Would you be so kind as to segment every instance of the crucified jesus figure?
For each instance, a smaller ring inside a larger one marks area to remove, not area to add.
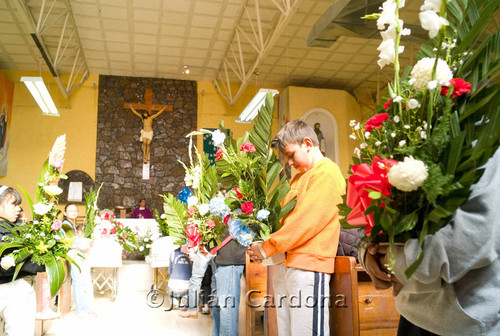
[[[144,164],[148,163],[150,155],[150,147],[153,137],[153,130],[152,128],[153,120],[163,113],[166,107],[166,105],[155,114],[151,116],[147,111],[141,114],[135,110],[131,105],[130,108],[134,114],[138,116],[142,120],[143,124],[143,128],[140,132],[140,141],[143,142],[143,160]]]

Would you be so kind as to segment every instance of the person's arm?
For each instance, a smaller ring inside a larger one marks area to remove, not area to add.
[[[421,264],[411,278],[425,284],[432,283],[440,278],[450,283],[457,281],[469,271],[487,266],[497,259],[500,251],[496,243],[500,222],[500,198],[499,194],[500,180],[500,150],[497,150],[493,157],[488,162],[483,175],[477,184],[473,186],[468,201],[456,210],[450,223],[441,229],[434,235],[428,235],[424,241],[425,256]],[[404,253],[399,254],[395,266],[396,274],[404,284],[406,278],[403,273],[418,257],[420,249],[417,239],[412,239],[405,244]]]
[[[152,116],[151,117],[152,121],[153,120],[163,113],[166,108],[166,106],[165,106],[155,114]]]
[[[344,192],[345,182],[337,166],[333,172],[325,169],[318,169],[309,179],[307,186],[298,192],[296,207],[288,214],[285,220],[285,225],[276,232],[272,234],[270,239],[263,243],[263,248],[267,256],[271,256],[278,252],[286,252],[294,248],[303,244],[323,230],[338,214],[337,204],[342,202],[341,196]]]
[[[131,104],[130,107],[130,108],[135,115],[142,119],[142,115],[137,112],[132,106]]]

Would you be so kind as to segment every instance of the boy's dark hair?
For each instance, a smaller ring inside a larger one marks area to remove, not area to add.
[[[0,185],[0,203],[2,203],[6,200],[9,195],[12,195],[15,199],[15,204],[17,205],[21,204],[22,200],[22,199],[18,191],[11,187]]]
[[[304,121],[299,119],[300,120],[293,120],[287,123],[278,133],[271,142],[271,146],[280,150],[283,150],[287,145],[292,144],[302,144],[302,141],[307,137],[311,139],[314,146],[319,146],[319,142],[316,134],[313,128]]]

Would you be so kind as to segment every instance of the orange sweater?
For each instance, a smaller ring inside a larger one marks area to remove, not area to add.
[[[278,252],[287,252],[285,265],[294,268],[325,273],[334,273],[334,262],[338,246],[340,229],[339,216],[337,205],[342,203],[342,196],[345,191],[345,181],[338,166],[327,157],[317,162],[309,171],[296,174],[290,185],[290,191],[284,200],[284,204],[297,195],[297,202],[295,208],[282,219],[282,227],[276,232],[271,234],[271,238],[263,243],[263,248],[267,255],[271,256]]]

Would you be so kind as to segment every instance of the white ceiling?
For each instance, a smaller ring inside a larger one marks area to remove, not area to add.
[[[251,6],[255,0],[71,0],[70,4],[90,73],[108,75],[152,77],[214,81],[233,38],[243,5]],[[382,82],[387,82],[391,75],[391,66],[380,71],[377,62],[379,40],[345,37],[341,37],[329,48],[314,48],[306,46],[306,39],[313,26],[335,0],[301,0],[297,10],[270,51],[258,67],[258,75],[253,75],[249,84],[272,87],[285,87],[289,85],[345,89],[352,92],[374,93],[379,77]],[[13,0],[0,0],[0,69],[39,70],[40,53],[29,34],[29,29],[18,12]],[[260,14],[264,28],[270,29],[280,13],[270,0],[260,0]],[[422,0],[408,0],[401,14],[405,22],[418,24],[418,9]],[[409,63],[416,55],[418,45],[407,43],[402,62]],[[27,5],[38,6],[44,0],[26,0]],[[184,64],[190,67],[190,75],[183,74]],[[48,70],[42,60],[42,71]],[[49,5],[54,0],[46,0]],[[65,68],[70,72],[70,64]]]

